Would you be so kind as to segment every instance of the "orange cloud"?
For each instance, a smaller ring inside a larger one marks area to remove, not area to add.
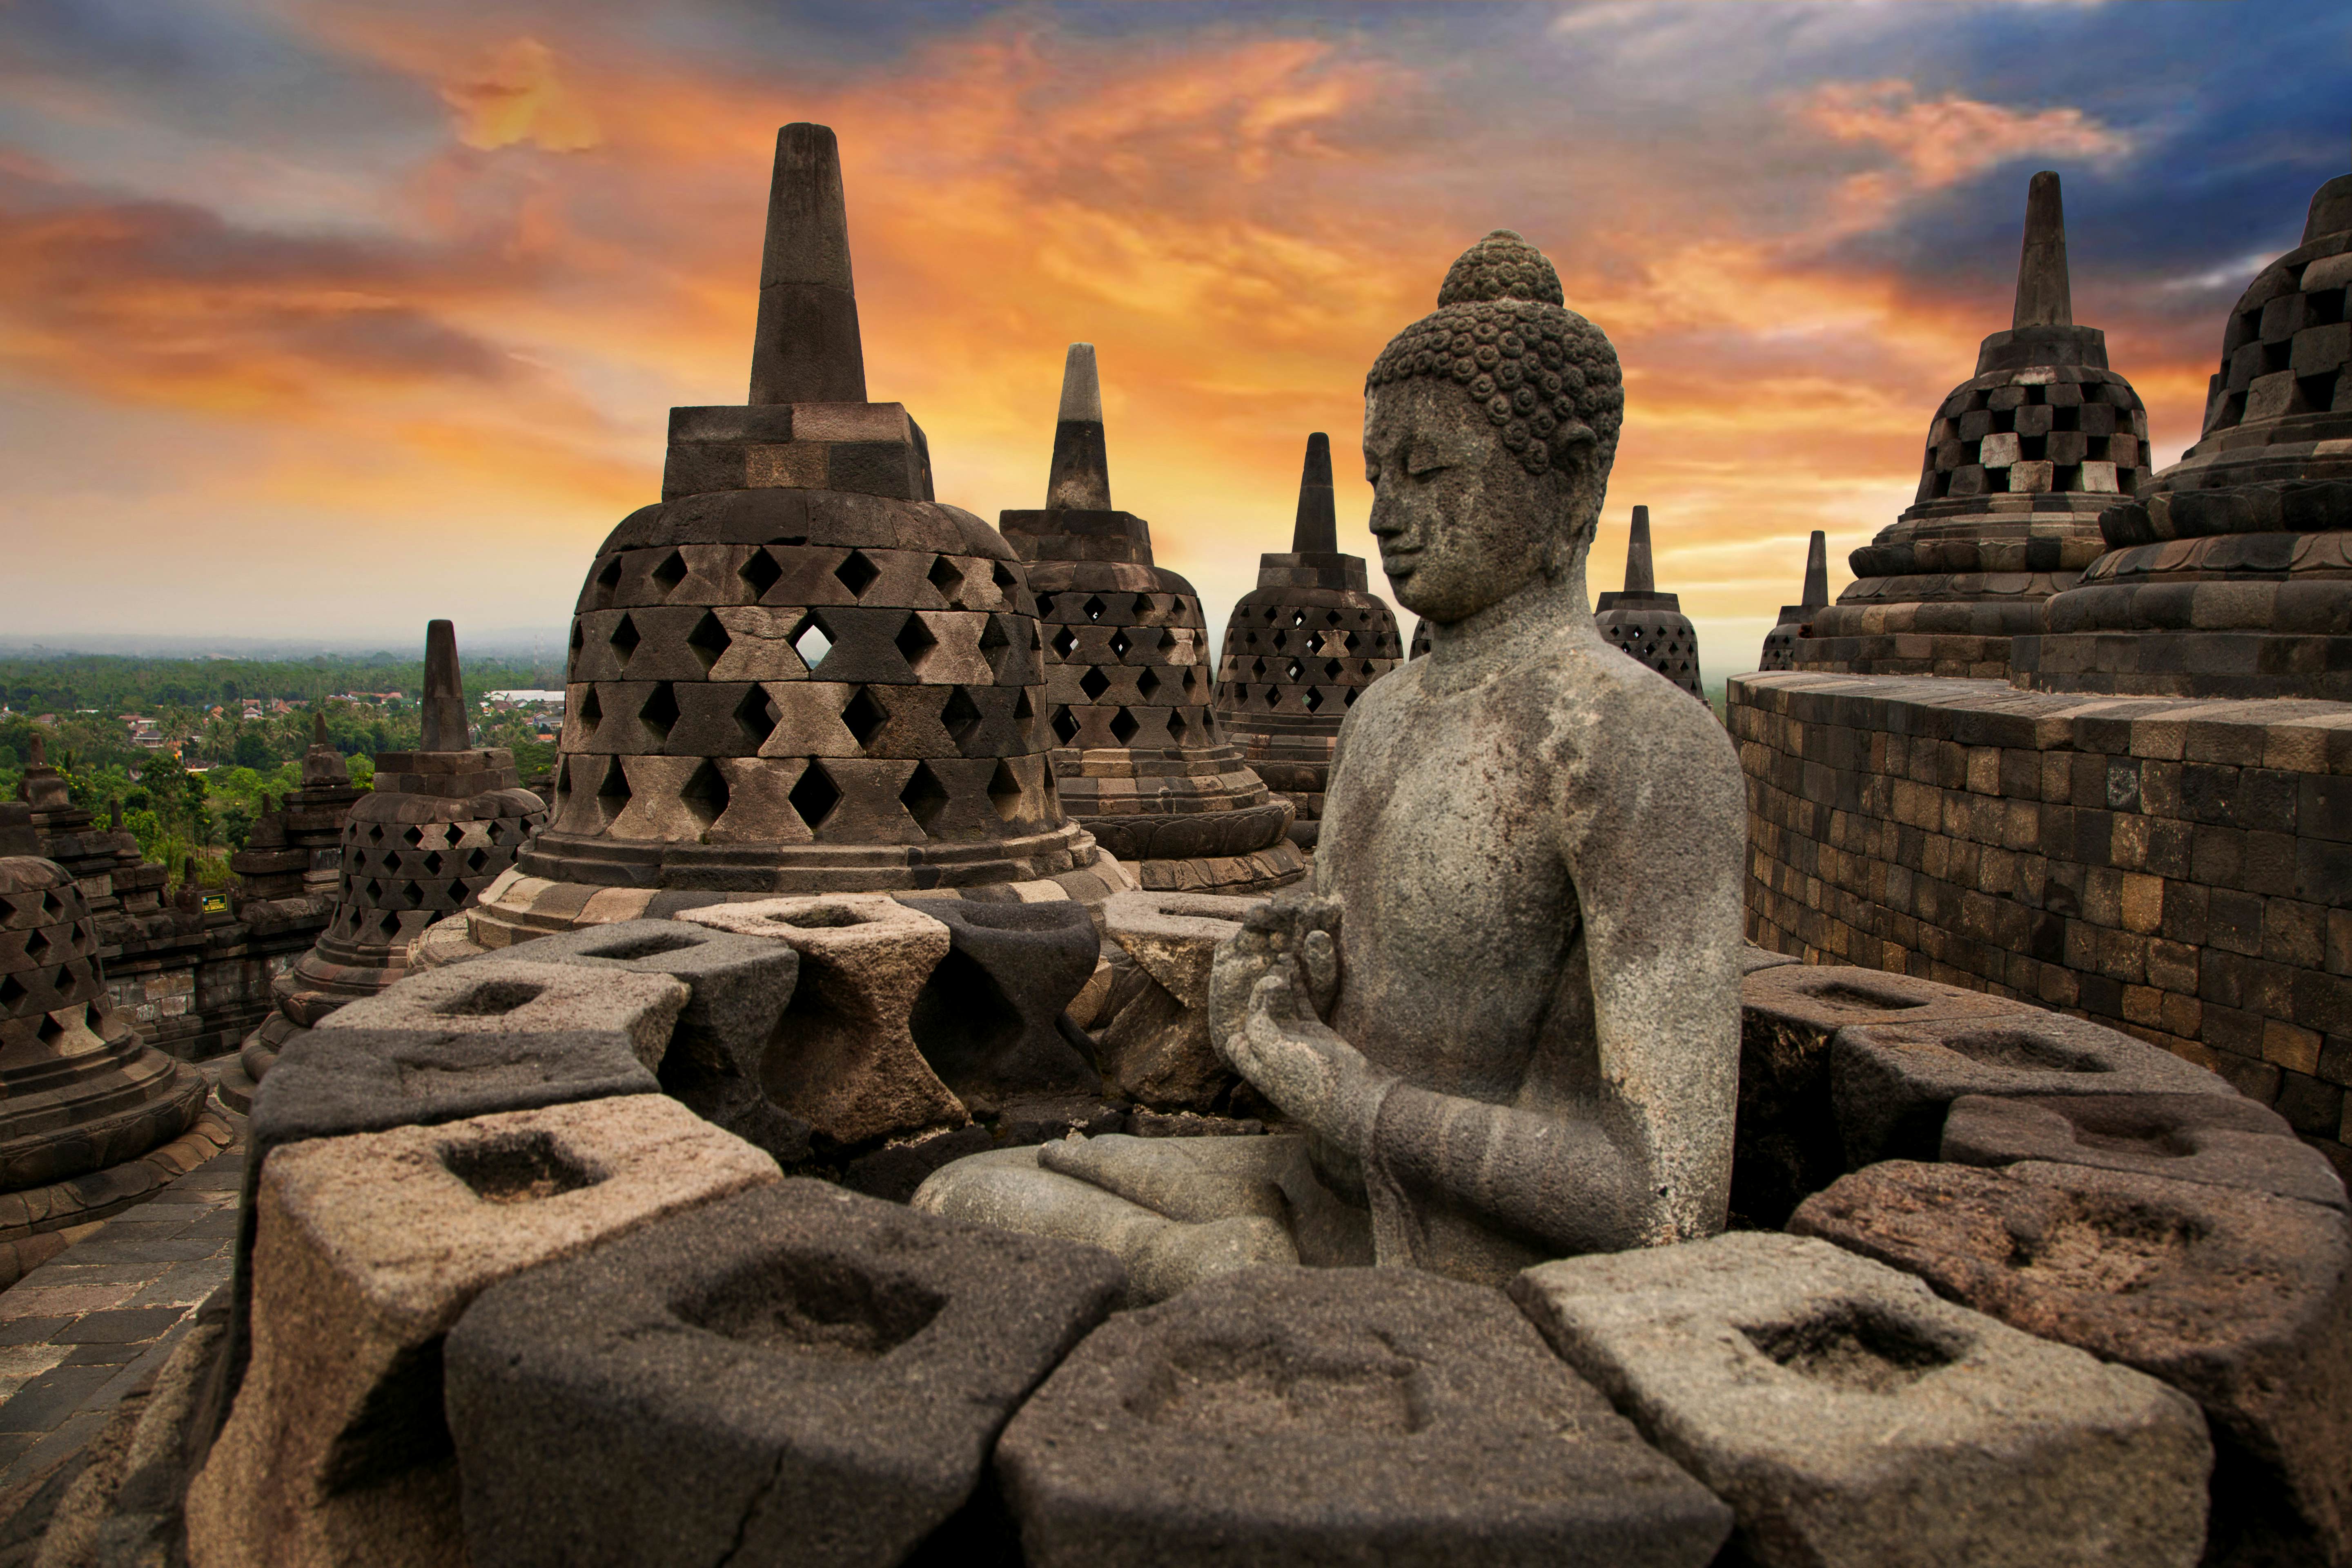
[[[579,151],[598,145],[600,135],[595,115],[559,79],[551,50],[534,37],[510,38],[493,48],[481,67],[440,87],[440,96],[457,114],[457,138],[465,146],[487,151],[526,142],[550,152]]]

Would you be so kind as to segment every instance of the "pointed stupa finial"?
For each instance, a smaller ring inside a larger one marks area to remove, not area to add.
[[[2059,174],[2047,169],[2031,176],[2012,325],[2012,330],[2034,326],[2072,326],[2071,298]]]
[[[752,405],[865,401],[866,396],[837,142],[831,128],[801,121],[779,130],[769,204],[749,399]]]
[[[1623,592],[1628,595],[1650,595],[1655,593],[1655,584],[1649,514],[1646,505],[1636,505],[1633,510]]]
[[[329,744],[328,733],[322,711],[314,711],[310,745],[318,747],[323,747]]]
[[[1305,454],[1294,531],[1293,552],[1338,554],[1335,492],[1328,435],[1319,432],[1309,435]]]
[[[1111,507],[1099,382],[1094,346],[1079,342],[1068,346],[1049,477],[1045,510],[1110,510]]]
[[[37,729],[30,736],[27,770],[44,769],[48,766],[44,735]]]
[[[1829,602],[1827,587],[1826,540],[1824,531],[1816,530],[1811,531],[1801,603],[1803,609],[1813,610],[1826,606]]]
[[[419,749],[426,752],[470,750],[471,743],[452,621],[434,620],[428,623],[422,703],[422,731]]]

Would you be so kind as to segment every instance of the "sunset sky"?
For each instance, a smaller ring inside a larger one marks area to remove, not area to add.
[[[1660,580],[1698,621],[1708,677],[1752,668],[1763,630],[1797,591],[1807,531],[1829,531],[1833,568],[1910,500],[1930,412],[2009,316],[2027,176],[2063,173],[2075,309],[2147,400],[2159,463],[2191,442],[2228,304],[2263,261],[2296,242],[2311,190],[2352,165],[2352,7],[2334,4],[1910,3],[1052,5],[442,0],[0,0],[0,637],[138,632],[419,644],[427,616],[454,616],[462,637],[562,632],[593,549],[614,521],[656,497],[667,407],[743,398],[769,162],[778,124],[817,120],[840,133],[871,396],[904,402],[929,434],[941,498],[982,514],[1041,504],[1065,344],[1098,347],[1116,503],[1150,520],[1160,562],[1192,576],[1217,619],[1287,535],[1305,435],[1326,429],[1339,445],[1342,547],[1375,557],[1356,450],[1364,373],[1388,336],[1428,310],[1450,258],[1492,227],[1516,227],[1554,258],[1572,306],[1609,332],[1627,367],[1628,414],[1592,575],[1614,587],[1632,504],[1652,508]]]

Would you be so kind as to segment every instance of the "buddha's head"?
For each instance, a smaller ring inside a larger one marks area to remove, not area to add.
[[[1497,230],[1457,258],[1439,292],[1439,310],[1393,338],[1368,375],[1364,447],[1368,479],[1376,489],[1370,521],[1397,602],[1440,625],[1458,621],[1540,579],[1557,580],[1579,568],[1597,526],[1622,414],[1622,374],[1614,351],[1601,330],[1562,305],[1562,289],[1549,260],[1515,233]]]

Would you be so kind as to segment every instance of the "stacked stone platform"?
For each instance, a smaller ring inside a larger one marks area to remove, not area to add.
[[[1997,681],[1831,675],[1800,670],[1735,678],[1727,715],[1751,792],[1748,934],[1759,944],[1818,962],[1850,962],[2026,998],[2099,1020],[2214,1068],[2352,1172],[2352,703],[2113,699],[2020,691]]]

